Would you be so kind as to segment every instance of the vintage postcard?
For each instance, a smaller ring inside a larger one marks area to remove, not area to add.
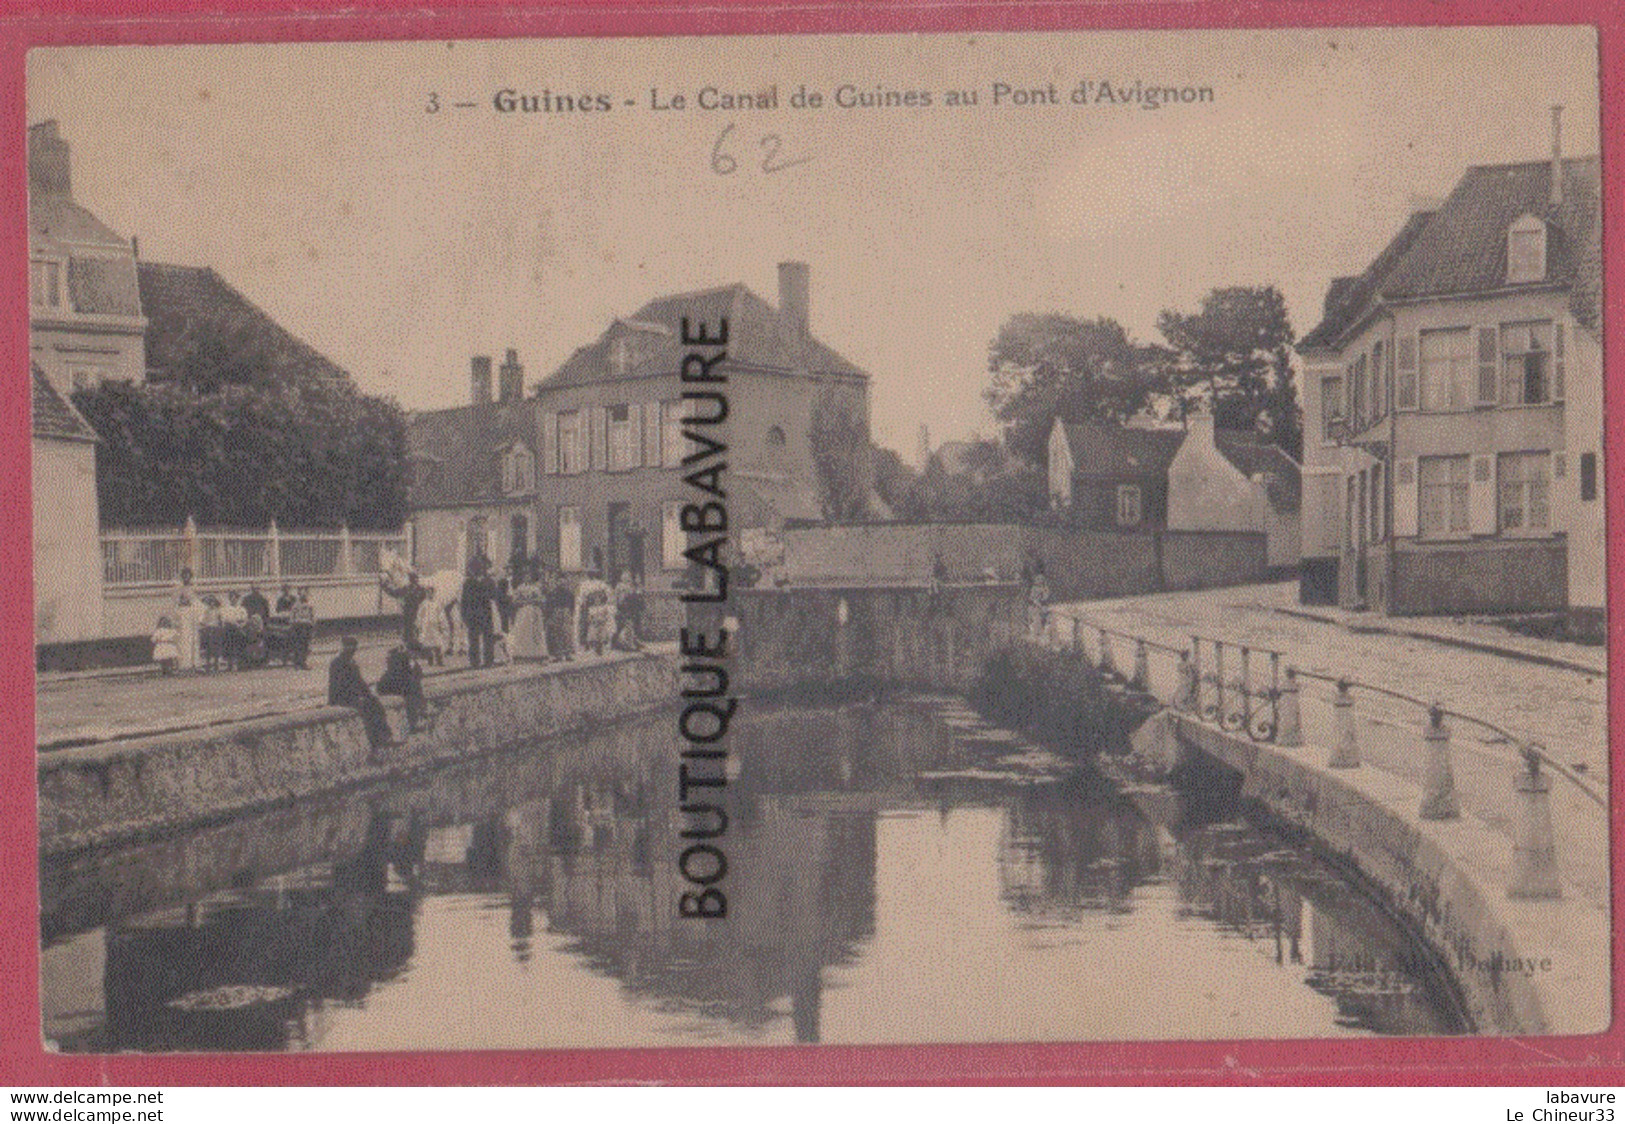
[[[1093,1043],[1147,1043],[1151,1069],[1245,1057],[1359,1071],[1397,1037],[1450,1064],[1592,1064],[1615,1056],[1606,658],[1603,166],[1598,28],[1568,25],[399,38],[325,42],[42,42],[26,52],[26,333],[31,392],[39,1005],[28,1014],[42,1059],[142,1075],[168,1055],[397,1054],[658,1047],[668,1077],[694,1047],[784,1047],[737,1071],[793,1075],[811,1046],[1076,1046],[1043,1064],[1081,1072]]]

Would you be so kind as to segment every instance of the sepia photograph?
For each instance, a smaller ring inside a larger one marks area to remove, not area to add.
[[[1606,615],[1601,112],[1596,28],[1549,26],[677,36],[35,46],[25,68],[41,1046],[47,1054],[356,1053],[657,1047],[1402,1039],[1602,1035],[1613,1019]]]

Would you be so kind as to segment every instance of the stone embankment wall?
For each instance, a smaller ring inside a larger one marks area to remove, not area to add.
[[[371,751],[358,715],[345,708],[325,708],[45,753],[38,766],[41,854],[58,855],[92,846],[145,839],[511,747],[679,703],[678,658],[668,652],[561,666],[516,665],[474,675],[431,677],[425,691],[443,707],[432,729],[385,750]],[[802,689],[834,695],[848,685],[889,685],[935,691],[966,691],[992,651],[1025,632],[1024,591],[1009,584],[947,587],[737,591],[726,608],[738,627],[733,659],[733,693]],[[720,627],[724,611],[695,610],[697,627]],[[405,727],[399,700],[386,700],[395,729]]]
[[[1594,1033],[1607,1028],[1606,964],[1588,970],[1581,939],[1564,940],[1566,903],[1508,901],[1504,880],[1486,876],[1486,857],[1509,851],[1511,842],[1477,821],[1424,822],[1415,814],[1418,792],[1410,783],[1374,769],[1334,770],[1305,758],[1304,751],[1283,750],[1169,711],[1153,717],[1135,737],[1135,756],[1165,771],[1184,753],[1197,752],[1241,774],[1243,796],[1257,801],[1274,816],[1310,836],[1329,853],[1357,869],[1441,957],[1441,964],[1457,983],[1469,1015],[1481,1032],[1507,1034]]]
[[[672,656],[642,655],[561,667],[518,665],[446,682],[432,677],[425,691],[443,707],[432,729],[410,737],[400,746],[372,751],[357,713],[343,708],[324,708],[168,734],[50,752],[40,758],[38,771],[41,854],[58,854],[92,845],[139,839],[462,758],[467,758],[673,704],[679,695]],[[395,729],[405,728],[399,700],[386,700]]]
[[[970,688],[990,654],[1027,633],[1024,589],[1013,583],[960,586],[876,587],[872,586],[742,590],[734,593],[727,609],[739,624],[734,664],[737,689],[760,692],[793,689],[835,693],[846,688],[887,685],[928,691],[965,693]]]

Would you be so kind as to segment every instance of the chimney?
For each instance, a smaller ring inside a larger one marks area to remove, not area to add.
[[[1562,171],[1561,119],[1563,106],[1557,105],[1552,107],[1552,149],[1550,183],[1550,202],[1553,208],[1560,206],[1563,200]]]
[[[810,268],[806,263],[788,261],[779,263],[779,307],[781,320],[790,338],[797,342],[805,340],[809,334],[810,292]]]
[[[473,406],[477,407],[490,404],[492,400],[492,359],[488,356],[473,356],[471,362],[471,396]]]
[[[29,189],[36,194],[71,196],[71,183],[69,145],[59,137],[57,121],[53,119],[28,127],[28,153]]]
[[[518,362],[516,348],[507,348],[505,360],[499,369],[499,401],[505,404],[520,402],[524,396],[524,366]]]
[[[1210,447],[1214,446],[1214,417],[1209,407],[1200,405],[1186,417],[1187,438],[1197,440]]]

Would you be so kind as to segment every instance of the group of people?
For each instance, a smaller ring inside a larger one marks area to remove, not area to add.
[[[164,674],[185,671],[235,670],[263,666],[277,657],[283,664],[306,668],[316,619],[308,588],[296,590],[284,584],[274,608],[255,584],[245,593],[227,591],[223,602],[217,593],[203,593],[195,587],[191,569],[182,569],[173,607],[160,616],[152,636],[153,656]]]
[[[640,577],[624,570],[607,583],[596,568],[578,576],[550,569],[537,557],[514,555],[503,573],[494,573],[489,559],[477,554],[469,560],[454,598],[441,596],[435,584],[425,584],[414,570],[398,581],[382,575],[382,590],[402,603],[402,643],[409,652],[438,666],[457,649],[459,624],[471,667],[491,667],[500,661],[565,661],[592,651],[600,656],[608,650],[637,651],[643,646],[645,603]]]

